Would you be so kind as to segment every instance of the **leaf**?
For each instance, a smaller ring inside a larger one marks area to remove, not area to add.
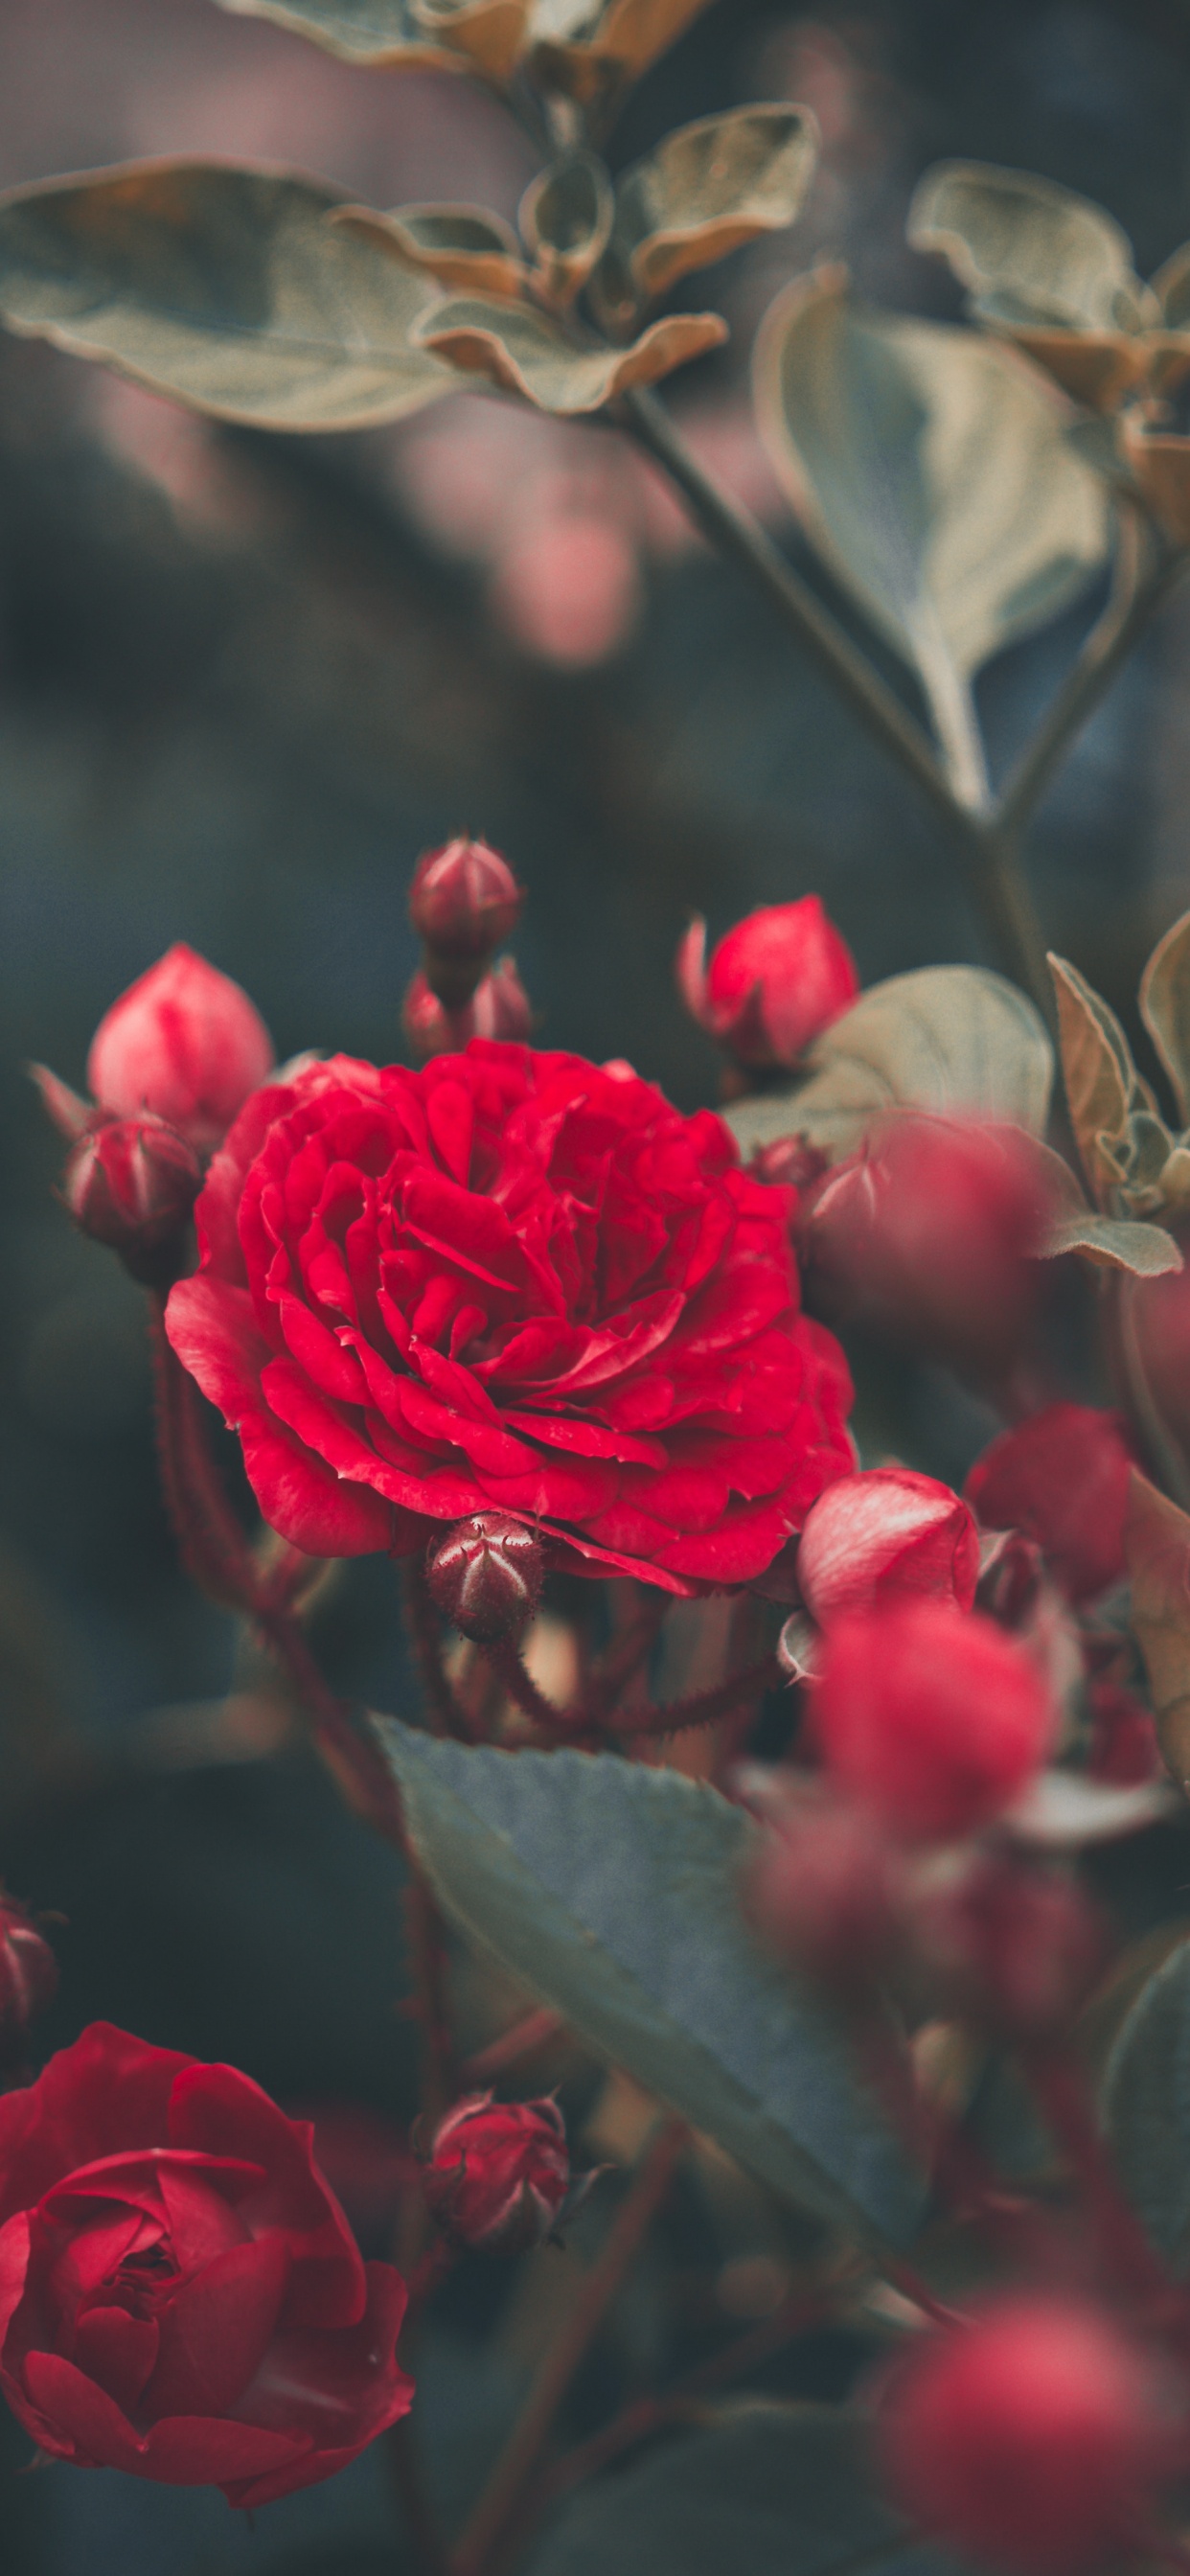
[[[533,0],[530,31],[534,46],[531,67],[536,77],[586,107],[613,103],[619,90],[635,81],[709,4],[709,0],[603,0]]]
[[[1126,2193],[1156,2247],[1178,2276],[1185,2276],[1190,2256],[1190,1943],[1182,1943],[1147,1982],[1127,2015],[1108,2058],[1103,2087],[1103,2113],[1107,2134]]]
[[[442,302],[426,313],[413,334],[421,346],[434,351],[462,373],[483,375],[503,390],[520,394],[547,412],[570,415],[598,410],[630,386],[652,384],[680,365],[722,344],[728,328],[717,314],[675,315],[655,323],[626,350],[575,346],[549,316],[528,305],[512,307],[476,297]]]
[[[1124,463],[1146,508],[1175,546],[1190,546],[1190,438],[1178,434],[1153,432],[1145,427],[1143,419],[1128,413],[1119,424],[1119,441]]]
[[[128,164],[90,177],[18,190],[0,200],[0,315],[16,333],[43,337],[76,354],[108,361],[136,380],[217,417],[292,431],[336,431],[400,418],[453,388],[451,373],[409,334],[438,291],[380,249],[334,223],[340,192],[298,177],[194,161]]]
[[[484,209],[460,205],[413,205],[386,215],[364,207],[348,206],[337,210],[331,221],[364,239],[373,241],[406,264],[456,291],[515,297],[523,292],[527,279],[517,239],[510,226]]]
[[[529,2565],[529,2576],[698,2576],[834,2576],[860,2565],[868,2576],[942,2576],[946,2562],[922,2544],[874,2493],[866,2460],[867,2428],[863,2417],[837,2407],[781,2404],[755,2399],[707,2409],[707,2422],[614,2476],[596,2482],[569,2505]]]
[[[466,1748],[378,1719],[377,1733],[398,1780],[414,1845],[448,1916],[590,2043],[778,2190],[817,2214],[855,2230],[905,2239],[919,2213],[919,2188],[856,2076],[844,2041],[828,2016],[754,1946],[740,1917],[738,1882],[757,1828],[716,1792],[671,1770],[632,1765],[614,1756]]]
[[[707,118],[674,132],[618,180],[615,195],[615,222],[608,254],[597,280],[596,301],[601,314],[617,327],[630,324],[636,312],[690,271],[710,264],[765,232],[790,226],[799,214],[814,167],[818,129],[808,110],[777,105],[751,107]]]
[[[920,676],[962,793],[975,802],[984,784],[969,745],[975,728],[966,684],[989,656],[1053,618],[1086,587],[1109,550],[1110,508],[1103,482],[1069,445],[1059,399],[1003,346],[962,329],[851,306],[844,272],[834,268],[795,282],[779,296],[760,326],[754,368],[758,426],[773,465],[828,564]]]
[[[915,250],[940,253],[975,297],[980,316],[1025,324],[1031,317],[1075,331],[1128,332],[1160,317],[1156,300],[1134,274],[1132,248],[1127,236],[1103,208],[1053,181],[1027,173],[974,162],[938,163],[925,173],[912,197],[906,235]]]
[[[1105,1151],[1103,1140],[1125,1140],[1130,1114],[1139,1094],[1139,1080],[1125,1033],[1113,1012],[1071,964],[1051,954],[1049,960],[1057,1000],[1060,1052],[1071,1123],[1090,1186],[1100,1204],[1118,1182],[1118,1167]]]
[[[382,68],[432,68],[451,71],[476,69],[499,81],[507,78],[524,42],[529,0],[444,0],[435,8],[433,0],[217,0],[231,14],[262,17],[309,38],[348,62]]]
[[[470,68],[497,85],[504,85],[513,74],[527,41],[530,0],[412,0],[412,14],[426,29],[437,32],[448,49],[464,56]]]
[[[546,297],[563,305],[573,301],[602,256],[610,234],[616,203],[610,178],[602,162],[592,153],[576,152],[546,168],[532,184],[521,203],[520,220],[523,237],[535,260],[535,284]]]
[[[1173,1089],[1183,1125],[1190,1124],[1190,911],[1173,924],[1151,954],[1143,973],[1139,997],[1141,1013]]]
[[[1131,1474],[1124,1547],[1132,1589],[1131,1625],[1140,1647],[1149,1681],[1159,1742],[1170,1772],[1183,1791],[1190,1795],[1190,1517],[1134,1469]]]
[[[916,970],[873,986],[818,1039],[809,1054],[810,1078],[797,1089],[750,1098],[724,1113],[744,1151],[802,1133],[835,1161],[856,1150],[873,1118],[892,1108],[910,1108],[1018,1125],[1038,1137],[1046,1128],[1053,1072],[1053,1051],[1038,1012],[1016,987],[988,970],[956,965]]]
[[[1054,1850],[1073,1850],[1119,1839],[1158,1821],[1177,1808],[1176,1795],[1168,1783],[1157,1779],[1120,1787],[1102,1783],[1083,1774],[1054,1768],[1039,1773],[1027,1794],[1007,1815],[1004,1823],[1018,1839]]]
[[[1158,1225],[1100,1216],[1088,1210],[1056,1221],[1044,1246],[1043,1257],[1054,1258],[1070,1252],[1080,1253],[1096,1266],[1121,1269],[1139,1277],[1153,1277],[1181,1270],[1183,1259],[1174,1238]]]

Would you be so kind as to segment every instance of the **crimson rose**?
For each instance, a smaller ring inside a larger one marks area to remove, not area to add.
[[[407,2294],[401,2276],[386,2263],[363,2263],[344,2216],[312,2158],[312,2130],[283,2114],[244,2074],[148,2045],[106,2024],[96,2024],[50,2062],[34,2086],[0,2097],[0,2388],[43,2453],[169,2483],[218,2485],[232,2504],[253,2507],[332,2475],[409,2408],[414,2388],[394,2357]]]
[[[683,1117],[623,1063],[599,1068],[575,1056],[478,1040],[417,1072],[336,1058],[253,1095],[213,1164],[197,1209],[201,1271],[172,1289],[167,1326],[175,1351],[241,1436],[248,1473],[266,1520],[309,1554],[342,1555],[423,1547],[430,1524],[497,1509],[539,1527],[553,1561],[590,1575],[622,1570],[680,1594],[747,1581],[765,1570],[821,1489],[853,1464],[844,1422],[852,1390],[835,1339],[798,1313],[798,1281],[787,1234],[792,1196],[741,1171],[733,1139],[713,1113]]]

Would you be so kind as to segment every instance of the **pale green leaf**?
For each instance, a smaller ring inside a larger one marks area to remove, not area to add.
[[[217,0],[231,14],[262,17],[314,41],[350,63],[396,69],[480,70],[495,79],[506,79],[524,43],[529,0],[437,0],[361,0]]]
[[[572,302],[602,257],[611,229],[616,204],[611,182],[603,163],[592,153],[576,151],[546,168],[527,190],[520,209],[521,232],[535,263],[535,283],[543,294],[562,305]]]
[[[1166,260],[1151,279],[1151,289],[1159,304],[1165,324],[1172,332],[1185,331],[1190,324],[1190,242],[1183,245]]]
[[[336,214],[334,221],[454,291],[511,297],[521,294],[528,280],[516,236],[506,222],[484,209],[446,204],[408,206],[386,215],[358,205],[345,207]]]
[[[1112,1143],[1125,1146],[1130,1113],[1139,1096],[1139,1080],[1124,1031],[1114,1013],[1072,965],[1052,954],[1049,960],[1058,1008],[1060,1052],[1071,1123],[1090,1186],[1100,1204],[1119,1183],[1119,1160],[1107,1151]]]
[[[1172,1086],[1183,1124],[1190,1124],[1190,911],[1173,923],[1147,961],[1140,988],[1140,1010]]]
[[[532,67],[537,77],[584,106],[596,107],[614,101],[620,90],[637,79],[709,4],[709,0],[601,0],[537,0],[533,0],[530,33],[534,48]]]
[[[753,1943],[740,1917],[739,1880],[757,1828],[718,1793],[673,1771],[629,1764],[615,1756],[466,1748],[378,1719],[377,1733],[399,1783],[414,1847],[448,1916],[588,2042],[778,2190],[818,2215],[864,2233],[905,2239],[919,2212],[919,2192],[829,2017]]]
[[[529,305],[512,307],[476,297],[447,300],[425,314],[414,336],[463,374],[478,375],[554,414],[575,414],[596,411],[629,387],[652,384],[686,362],[722,344],[728,328],[717,314],[673,315],[655,323],[626,350],[575,345],[552,317]]]
[[[129,164],[89,177],[17,190],[0,200],[0,317],[18,333],[43,337],[76,354],[107,361],[145,385],[217,417],[285,430],[330,431],[398,419],[453,388],[452,372],[410,337],[412,326],[438,297],[438,289],[379,248],[334,223],[340,192],[294,176],[193,161]]]
[[[810,1078],[796,1089],[746,1100],[724,1113],[744,1151],[801,1133],[835,1160],[856,1150],[873,1118],[900,1107],[1016,1125],[1039,1137],[1047,1120],[1053,1073],[1053,1051],[1039,1014],[1018,988],[988,970],[959,966],[920,969],[873,986],[818,1039],[809,1055]]]
[[[932,166],[919,183],[910,206],[906,232],[914,249],[940,253],[976,298],[978,311],[1013,323],[1035,321],[1082,331],[1128,331],[1160,318],[1155,301],[1134,274],[1131,243],[1105,209],[1053,181],[1033,174],[974,162],[951,161]]]
[[[1190,1943],[1182,1943],[1146,1983],[1122,2025],[1104,2071],[1103,2108],[1107,2132],[1125,2190],[1157,2249],[1180,2277],[1190,2265]]]
[[[617,181],[615,227],[595,293],[599,308],[614,326],[630,323],[635,312],[690,271],[703,267],[765,233],[793,224],[800,211],[813,171],[817,145],[817,125],[808,111],[793,106],[761,105],[707,118],[672,133]]]
[[[1054,1258],[1069,1252],[1079,1253],[1094,1264],[1127,1271],[1139,1277],[1154,1277],[1182,1269],[1182,1256],[1173,1237],[1158,1225],[1097,1215],[1090,1211],[1057,1220],[1044,1247],[1044,1257]]]

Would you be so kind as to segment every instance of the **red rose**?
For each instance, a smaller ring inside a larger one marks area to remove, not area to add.
[[[1094,1597],[1125,1574],[1124,1526],[1134,1454],[1121,1416],[1098,1408],[1058,1401],[996,1437],[971,1468],[963,1492],[986,1529],[1018,1529],[1040,1546],[1058,1583],[1074,1602]]]
[[[0,2388],[42,2452],[86,2466],[109,2466],[166,2483],[218,2485],[232,2504],[254,2507],[335,2473],[409,2408],[414,2390],[394,2355],[407,2292],[390,2265],[363,2262],[342,2212],[313,2161],[310,2127],[290,2120],[242,2073],[148,2045],[106,2024],[94,2024],[27,2089],[0,2098]]]
[[[422,2180],[427,2204],[444,2235],[461,2245],[492,2252],[522,2252],[543,2241],[555,2229],[570,2192],[570,2163],[563,2117],[552,2097],[524,2103],[498,2104],[490,2092],[460,2101],[436,2129]]]
[[[717,945],[706,965],[706,922],[696,917],[679,946],[675,969],[680,992],[695,1019],[746,1066],[793,1067],[818,1034],[857,998],[860,986],[852,955],[815,894],[789,904],[760,908],[735,925]]]
[[[965,1611],[973,1605],[979,1574],[979,1539],[971,1510],[947,1485],[932,1477],[898,1466],[851,1474],[830,1487],[810,1511],[796,1556],[796,1580],[808,1612],[820,1626],[852,1610],[873,1608],[901,1597],[930,1596],[952,1601]]]
[[[744,1173],[723,1123],[708,1111],[686,1119],[625,1065],[598,1068],[576,1057],[479,1040],[417,1072],[336,1058],[254,1096],[213,1165],[197,1209],[202,1268],[171,1292],[167,1327],[176,1352],[241,1436],[248,1473],[267,1521],[309,1554],[408,1553],[427,1542],[428,1525],[497,1509],[538,1528],[551,1560],[590,1575],[621,1570],[685,1595],[707,1585],[744,1583],[767,1567],[822,1487],[853,1464],[844,1419],[852,1390],[834,1338],[800,1316],[785,1194]]]

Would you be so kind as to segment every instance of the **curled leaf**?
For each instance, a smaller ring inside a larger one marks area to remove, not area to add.
[[[1089,1183],[1096,1199],[1102,1206],[1121,1178],[1120,1158],[1108,1149],[1125,1144],[1131,1111],[1139,1105],[1154,1106],[1134,1067],[1126,1036],[1115,1014],[1072,965],[1052,954],[1049,960],[1057,1001],[1061,1058],[1071,1122]]]
[[[218,0],[218,5],[232,14],[261,17],[308,38],[348,62],[383,68],[434,68],[444,70],[466,70],[466,56],[445,42],[436,40],[411,0]]]
[[[544,170],[526,192],[520,211],[521,234],[534,260],[534,283],[545,297],[562,305],[572,302],[603,255],[612,226],[615,202],[611,181],[602,161],[589,152],[574,152]]]
[[[1113,332],[1159,316],[1159,307],[1134,273],[1132,247],[1121,227],[1100,206],[1051,180],[1029,173],[974,162],[948,161],[927,170],[914,193],[907,221],[907,237],[916,250],[941,253],[974,296],[979,313],[1025,321],[1031,316],[1073,329]]]
[[[1125,1550],[1132,1588],[1131,1624],[1141,1649],[1151,1689],[1158,1738],[1170,1772],[1183,1791],[1190,1796],[1190,1517],[1133,1469],[1125,1531]]]
[[[462,56],[468,66],[489,81],[502,86],[509,80],[524,49],[528,28],[530,0],[410,0],[411,12],[416,21],[432,35],[437,35],[451,53]]]
[[[1139,996],[1141,1013],[1173,1089],[1182,1122],[1190,1124],[1190,912],[1186,912],[1170,927],[1154,950],[1144,969]]]
[[[1056,1257],[1069,1252],[1079,1253],[1094,1265],[1124,1270],[1138,1277],[1152,1277],[1182,1270],[1182,1256],[1173,1237],[1158,1225],[1097,1215],[1090,1211],[1057,1219],[1044,1246],[1044,1257]]]
[[[534,76],[587,108],[613,103],[618,93],[637,79],[709,4],[709,0],[601,0],[537,0],[533,0],[530,28]]]
[[[527,281],[518,241],[510,226],[487,210],[460,205],[414,205],[386,214],[355,205],[338,209],[333,222],[384,248],[416,270],[457,291],[513,297],[520,295]]]
[[[760,105],[705,119],[672,133],[616,182],[614,230],[595,293],[600,312],[615,326],[629,324],[641,306],[666,291],[681,276],[721,258],[765,232],[792,225],[800,212],[813,170],[817,144],[817,125],[808,111],[792,106]]]
[[[722,344],[728,326],[715,314],[670,316],[656,323],[626,350],[575,346],[549,316],[530,306],[509,306],[475,298],[447,301],[425,314],[418,328],[419,343],[464,373],[485,376],[500,389],[519,394],[547,412],[566,415],[596,411],[629,387],[652,384],[682,364]]]

